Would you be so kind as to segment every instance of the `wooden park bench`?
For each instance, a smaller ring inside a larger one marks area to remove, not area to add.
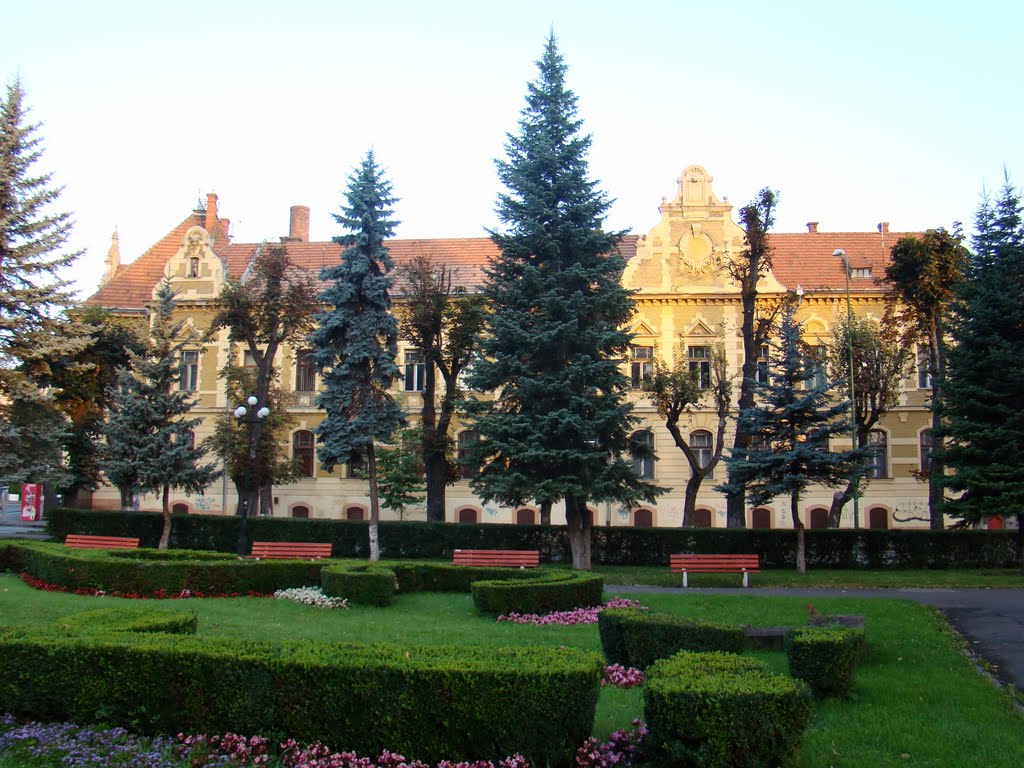
[[[748,574],[759,572],[759,557],[755,554],[670,554],[670,569],[672,573],[683,573],[683,588],[688,587],[688,573],[741,573],[743,587],[749,587]]]
[[[65,546],[80,549],[136,549],[139,545],[139,539],[128,537],[70,534],[65,537]]]
[[[331,557],[332,543],[306,542],[263,542],[253,541],[251,554],[247,557],[254,559],[301,559],[314,560]]]
[[[476,550],[456,549],[453,553],[452,564],[456,566],[505,567],[534,568],[539,566],[539,552],[535,550]]]

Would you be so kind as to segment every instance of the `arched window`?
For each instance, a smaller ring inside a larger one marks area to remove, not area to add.
[[[698,528],[708,528],[712,527],[713,512],[707,508],[698,508],[694,510],[692,520],[693,518],[693,527]]]
[[[644,508],[634,510],[633,517],[633,522],[635,527],[653,527],[653,514],[652,510]]]
[[[869,510],[869,518],[868,523],[870,529],[889,529],[889,522],[888,512],[885,508],[879,507],[874,507]]]
[[[642,479],[654,479],[654,437],[652,432],[644,429],[633,434],[631,438],[631,455],[634,475]]]
[[[184,503],[177,503],[172,506],[171,510],[172,514],[179,515],[189,514],[189,508],[188,504]]]
[[[191,278],[196,278],[200,276],[200,259],[197,257],[191,257],[189,260],[189,272],[188,276]]]
[[[457,522],[462,523],[478,523],[478,511],[469,507],[465,507],[457,510]]]
[[[986,528],[990,530],[1001,530],[1005,527],[1001,517],[997,515],[992,515],[987,518],[986,523]]]
[[[464,430],[458,434],[457,451],[458,472],[461,479],[467,479],[473,475],[473,469],[469,463],[470,455],[473,445],[478,441],[478,434],[472,430]]]
[[[363,508],[354,506],[350,506],[345,509],[345,519],[350,520],[359,521],[364,520],[365,512]]]
[[[828,527],[828,509],[820,507],[814,507],[809,512],[809,528],[814,529],[824,529]]]
[[[707,467],[711,462],[713,455],[713,437],[710,431],[704,430],[691,431],[689,443],[691,448],[695,454],[699,465],[702,469]]]
[[[294,518],[310,518],[310,511],[308,507],[303,505],[297,505],[291,508],[291,516]]]
[[[770,510],[762,507],[752,509],[751,516],[751,528],[771,529],[772,516]]]
[[[885,432],[881,430],[870,430],[868,437],[868,446],[872,452],[872,468],[868,476],[877,479],[883,479],[888,477],[887,446],[887,437]]]
[[[293,460],[297,471],[300,477],[314,477],[314,434],[307,430],[299,430],[293,434]]]
[[[532,525],[536,523],[536,514],[534,510],[527,508],[521,508],[516,511],[516,524],[521,525]]]
[[[929,474],[931,470],[931,454],[934,444],[933,436],[930,429],[926,429],[921,431],[919,438],[920,466],[920,472],[925,475]]]

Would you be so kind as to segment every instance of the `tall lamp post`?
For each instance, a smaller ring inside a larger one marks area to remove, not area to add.
[[[847,328],[847,335],[849,359],[850,424],[851,432],[851,445],[853,450],[858,449],[856,414],[854,374],[854,357],[852,331],[852,308],[850,292],[850,266],[847,254],[844,249],[837,249],[833,252],[833,256],[842,258],[845,270],[846,286]],[[858,483],[856,474],[852,479],[854,528],[859,528],[859,512]]]
[[[263,406],[250,415],[248,410],[257,406],[258,400],[254,395],[247,398],[248,409],[243,405],[238,406],[233,413],[236,419],[247,425],[247,456],[246,463],[241,474],[240,493],[240,508],[241,520],[239,538],[237,548],[237,553],[241,558],[247,554],[248,544],[247,522],[249,514],[249,503],[253,489],[253,470],[263,425],[270,412],[268,406]]]

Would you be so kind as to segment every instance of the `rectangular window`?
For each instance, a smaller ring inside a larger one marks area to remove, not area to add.
[[[645,381],[649,381],[653,373],[653,347],[645,346],[633,346],[631,349],[631,360],[630,373],[631,387],[634,389],[642,389]]]
[[[756,380],[758,384],[769,385],[769,347],[766,343],[759,346],[756,364]]]
[[[920,389],[931,389],[931,376],[929,370],[930,366],[928,345],[917,345],[917,387]]]
[[[690,373],[696,380],[699,389],[708,389],[711,385],[710,358],[710,349],[706,346],[689,346],[687,352]]]
[[[179,358],[180,365],[179,374],[179,390],[184,391],[196,391],[198,383],[198,372],[199,352],[195,350],[181,350]]]
[[[888,478],[888,474],[887,467],[888,463],[887,448],[887,438],[886,433],[880,430],[870,430],[868,437],[868,446],[872,451],[872,468],[868,476],[875,479],[883,479]]]
[[[248,350],[243,350],[242,363],[244,368],[251,371],[255,371],[257,368],[257,364],[254,356],[252,352]]]
[[[827,348],[823,345],[819,345],[810,348],[808,356],[809,358],[808,362],[813,372],[813,377],[807,383],[810,388],[819,389],[825,387],[827,382],[826,377],[826,370]]]
[[[315,391],[316,378],[316,367],[313,358],[313,353],[308,350],[296,351],[296,356],[295,391],[300,392],[311,392]]]
[[[922,475],[928,475],[931,471],[931,465],[932,461],[931,454],[934,444],[931,430],[926,429],[921,431],[919,439],[920,459],[920,471]]]
[[[406,351],[404,357],[404,374],[403,387],[404,391],[417,392],[422,392],[425,387],[425,378],[426,368],[422,351],[413,349]]]

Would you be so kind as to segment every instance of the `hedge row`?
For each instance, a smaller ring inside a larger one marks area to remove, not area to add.
[[[146,733],[259,733],[327,743],[364,754],[378,754],[386,748],[423,761],[487,759],[496,760],[519,751],[535,765],[567,766],[576,748],[589,736],[600,688],[601,660],[595,653],[569,648],[497,648],[309,643],[265,643],[183,635],[19,633],[0,630],[0,711],[47,721],[116,723]]]
[[[654,765],[678,766],[684,768],[738,768],[793,765],[811,713],[811,695],[804,682],[770,672],[756,660],[734,654],[681,652],[669,658],[657,661],[647,669],[644,690],[644,717],[650,733],[647,749]]]
[[[785,645],[790,675],[806,682],[816,697],[844,698],[852,688],[854,672],[863,655],[866,635],[862,629],[842,627],[835,625],[802,627],[792,629],[786,634]]]
[[[599,631],[603,649],[608,662],[645,669],[659,659],[667,658],[680,651],[703,652],[717,651],[739,654],[746,648],[746,634],[743,627],[688,619],[671,614],[651,612],[634,608],[613,608],[604,610],[598,615]]]
[[[581,607],[588,607],[600,604],[602,600],[604,581],[600,575],[584,572],[546,572],[542,570],[539,578],[524,580],[477,581],[472,583],[471,588],[474,604],[480,612],[495,615],[514,613],[529,614],[542,614],[558,611],[568,611]]]
[[[139,607],[112,607],[84,611],[61,618],[54,623],[53,630],[60,633],[73,634],[136,632],[159,632],[175,634],[195,634],[197,627],[197,616],[188,612],[168,612]]]
[[[1019,564],[1020,554],[1016,531],[844,530],[806,530],[808,567],[816,568],[952,568],[1013,567]],[[765,568],[790,568],[795,566],[795,531],[788,530],[709,529],[597,527],[593,530],[592,558],[596,564],[667,565],[670,553],[760,553]],[[570,550],[565,526],[430,523],[386,521],[379,524],[382,557],[393,559],[449,559],[454,548],[539,550],[543,562],[571,562]],[[249,535],[252,540],[332,542],[335,557],[368,557],[367,522],[257,517],[249,520]],[[162,526],[160,514],[56,509],[48,513],[48,531],[60,541],[68,532],[139,537],[143,546],[156,547]],[[238,516],[185,515],[174,517],[170,547],[235,552],[239,530]]]

